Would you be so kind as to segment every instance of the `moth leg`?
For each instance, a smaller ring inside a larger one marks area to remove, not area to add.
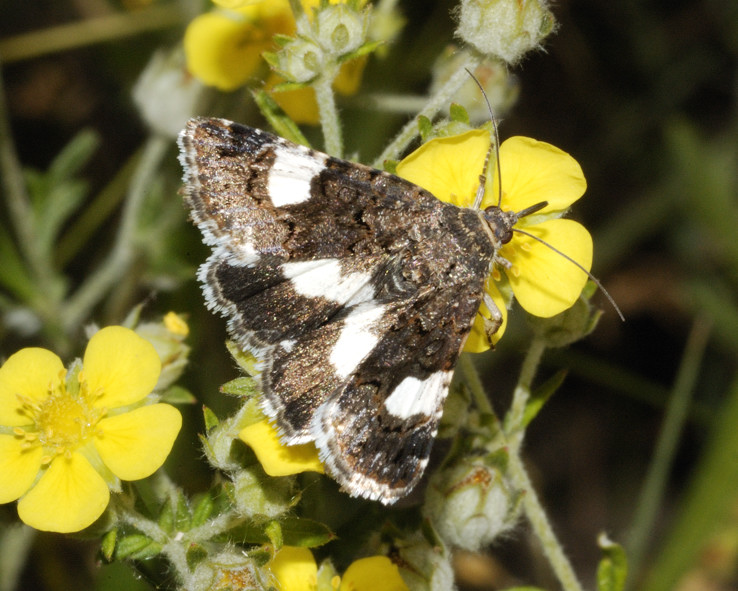
[[[503,321],[503,316],[492,298],[485,290],[483,293],[483,301],[491,315],[491,318],[487,318],[484,314],[481,314],[484,324],[485,334],[491,346],[492,343],[492,337],[499,329]]]

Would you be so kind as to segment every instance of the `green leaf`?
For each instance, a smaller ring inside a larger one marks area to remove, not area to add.
[[[323,545],[335,539],[335,535],[325,524],[306,518],[290,517],[278,520],[281,531],[283,545],[307,547],[315,547]],[[266,531],[267,525],[251,522],[246,522],[239,525],[227,533],[226,539],[244,544],[262,544],[273,543]]]
[[[463,123],[470,125],[470,121],[469,116],[466,109],[461,105],[456,103],[452,103],[450,107],[450,117],[452,121]]]
[[[215,506],[214,497],[213,499],[212,491],[208,491],[199,498],[195,504],[192,514],[192,527],[198,527],[206,522],[213,513]]]
[[[157,520],[159,527],[166,533],[170,535],[174,533],[175,529],[174,522],[174,511],[171,500],[169,498],[164,504]]]
[[[104,558],[107,562],[111,561],[113,557],[116,545],[118,530],[116,527],[105,534],[103,537],[101,545],[101,553]]]
[[[172,404],[194,404],[198,399],[187,389],[177,385],[173,385],[162,393],[160,399],[162,402],[166,402]]]
[[[567,375],[567,370],[560,370],[540,386],[532,391],[525,408],[522,423],[526,428],[539,412],[545,404],[557,390],[561,386]]]
[[[23,261],[17,250],[9,232],[0,225],[0,284],[15,295],[17,299],[25,303],[31,303],[35,298],[35,290],[34,283],[28,273],[28,267]]]
[[[433,125],[431,120],[427,116],[419,116],[417,121],[419,133],[422,141],[423,142],[427,141],[428,137],[432,134],[433,130]]]
[[[278,521],[274,520],[269,522],[265,528],[265,532],[276,552],[277,551],[282,548],[283,544],[282,528]]]
[[[383,170],[391,174],[397,174],[396,169],[399,161],[391,159],[388,159],[383,162]]]
[[[374,51],[386,43],[380,39],[379,41],[370,41],[364,44],[354,51],[340,56],[337,60],[338,63],[343,63],[366,55]]]
[[[601,534],[598,539],[598,544],[602,551],[603,556],[598,566],[597,575],[597,587],[598,591],[623,591],[627,575],[627,559],[625,551],[622,546],[611,541],[605,534]]]
[[[191,527],[191,514],[188,500],[182,491],[178,491],[177,498],[177,504],[175,518],[175,526],[178,531],[188,531]]]
[[[205,547],[196,543],[192,543],[187,547],[186,554],[186,560],[188,567],[192,570],[200,563],[208,557],[208,553]]]
[[[137,560],[142,560],[156,556],[161,552],[162,546],[147,536],[140,534],[133,534],[121,538],[117,546],[115,554],[116,559],[122,559],[127,558]]]
[[[258,385],[253,377],[243,376],[223,384],[220,388],[220,392],[227,394],[246,398],[251,397],[259,393]]]
[[[220,422],[218,418],[212,410],[208,406],[203,406],[203,410],[204,420],[206,432],[209,432],[220,424]]]
[[[295,122],[286,114],[272,97],[265,90],[252,91],[252,95],[260,111],[277,134],[289,140],[302,145],[311,146],[303,134]]]
[[[735,458],[738,444],[738,380],[725,395],[723,405],[714,413],[715,421],[689,487],[678,510],[674,525],[666,538],[661,537],[660,554],[651,562],[646,581],[638,588],[644,591],[669,591],[675,588],[679,580],[699,559],[707,543],[729,516],[734,507],[738,488],[738,463]]]
[[[82,167],[87,163],[92,155],[97,149],[100,143],[100,137],[93,129],[87,129],[79,132],[58,154],[54,159],[48,169],[47,175],[52,182],[59,182],[70,178],[79,172]]]

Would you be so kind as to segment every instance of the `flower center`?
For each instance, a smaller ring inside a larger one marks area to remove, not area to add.
[[[44,463],[49,462],[57,455],[68,455],[86,443],[94,433],[98,422],[106,414],[106,409],[93,407],[93,403],[98,397],[99,393],[90,392],[85,381],[80,379],[76,394],[69,392],[63,381],[52,386],[46,399],[25,406],[31,411],[35,427],[31,429],[34,433],[26,433],[26,439],[37,439],[44,449]]]

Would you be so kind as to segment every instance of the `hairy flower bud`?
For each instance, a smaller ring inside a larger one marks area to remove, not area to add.
[[[520,497],[510,486],[500,469],[481,458],[475,458],[438,472],[434,477],[428,489],[426,499],[426,514],[434,524],[440,536],[450,545],[473,551],[478,550],[515,525]]]
[[[292,40],[277,53],[278,63],[277,69],[284,78],[290,82],[303,83],[309,82],[322,71],[325,61],[323,50],[315,43],[306,39],[300,38]]]
[[[540,46],[541,42],[555,27],[555,21],[544,0],[462,0],[459,10],[459,24],[456,32],[458,36],[484,54],[496,56],[508,63],[513,64],[519,61],[525,53]]]
[[[365,42],[368,25],[368,11],[360,12],[351,8],[345,4],[336,4],[329,6],[317,13],[315,27],[318,41],[325,51],[336,56],[344,55],[352,52],[359,48]]]

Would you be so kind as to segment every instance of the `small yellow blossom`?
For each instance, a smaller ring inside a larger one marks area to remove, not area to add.
[[[261,68],[267,67],[262,58],[262,52],[277,50],[273,40],[274,35],[295,35],[295,22],[288,0],[215,0],[215,4],[222,8],[205,13],[195,18],[189,25],[185,33],[184,45],[188,69],[193,76],[207,85],[226,91],[232,91],[246,84],[250,78],[258,76]],[[316,124],[320,121],[314,90],[310,87],[287,90],[277,92],[269,90],[284,80],[272,71],[267,78],[266,87],[283,110],[297,123]],[[333,87],[341,95],[351,95],[357,93],[367,58],[363,56],[341,64]],[[319,0],[302,0],[301,3],[309,19],[313,19],[314,9],[319,7]],[[331,0],[330,4],[339,4],[342,0]],[[360,8],[366,2],[359,2]]]
[[[280,591],[313,591],[317,589],[318,567],[310,550],[302,547],[283,546],[269,563],[269,569],[277,581]]]
[[[76,363],[67,374],[60,359],[52,352],[38,348],[26,348],[12,355],[0,369],[0,475],[0,504],[18,500],[18,514],[25,523],[39,530],[73,532],[87,527],[103,513],[109,501],[109,489],[119,489],[119,480],[137,480],[150,475],[164,462],[181,427],[181,414],[168,404],[145,404],[145,400],[156,384],[161,368],[159,357],[151,344],[125,327],[107,327],[96,333],[88,342],[81,368]]]
[[[589,270],[592,260],[592,239],[586,228],[574,221],[560,218],[567,208],[582,196],[587,187],[580,165],[568,154],[549,144],[525,137],[513,137],[502,143],[499,152],[502,179],[501,210],[518,212],[544,201],[549,204],[534,215],[520,219],[515,227],[543,240]],[[503,316],[503,323],[493,339],[495,343],[504,333],[507,320],[505,299],[498,286],[505,275],[515,297],[528,312],[536,316],[551,317],[571,307],[577,299],[587,280],[587,275],[570,261],[535,239],[520,233],[514,233],[512,240],[500,249],[497,257],[508,262],[511,266],[495,265],[485,287]],[[473,206],[480,175],[490,142],[489,131],[478,129],[454,136],[433,139],[405,158],[396,168],[399,175],[425,188],[441,200],[463,207]],[[465,346],[466,351],[478,352],[489,348],[482,318],[478,316]],[[493,184],[489,182],[480,208],[497,205],[499,183],[495,172]],[[481,313],[489,314],[483,304]]]
[[[385,556],[373,556],[355,561],[348,568],[340,580],[335,576],[331,586],[339,591],[408,591],[408,587],[400,576],[398,567]],[[318,588],[318,567],[309,549],[298,547],[284,546],[276,554],[268,566],[278,585],[279,591],[312,591]]]
[[[354,561],[343,574],[339,591],[407,591],[408,587],[400,576],[398,567],[388,558],[384,556],[374,556]]]
[[[320,461],[316,447],[313,443],[288,446],[282,444],[276,431],[265,419],[243,428],[239,433],[239,438],[245,443],[251,447],[265,472],[272,477],[290,475],[308,471],[324,473],[324,469]]]
[[[192,74],[206,84],[225,91],[231,91],[245,84],[264,64],[261,55],[264,51],[276,49],[272,38],[276,33],[286,35],[294,32],[294,20],[287,0],[267,0],[260,2],[252,2],[231,10],[214,10],[198,16],[188,26],[183,39],[188,68]]]

